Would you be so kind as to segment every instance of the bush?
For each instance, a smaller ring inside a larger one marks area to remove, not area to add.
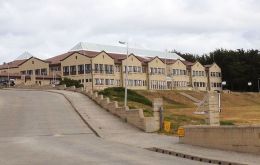
[[[123,101],[124,99],[125,92],[125,88],[121,87],[110,87],[112,88],[107,88],[102,91],[99,92],[99,94],[103,94],[105,96],[109,97],[114,100]],[[150,106],[152,106],[152,102],[150,100],[143,96],[132,90],[128,89],[127,92],[127,94],[128,100],[144,104]]]
[[[227,120],[221,120],[220,123],[220,125],[235,125],[233,121]]]
[[[66,85],[68,87],[75,86],[76,88],[83,87],[82,83],[81,85],[80,82],[77,80],[70,79],[68,78],[63,78],[65,79],[61,80],[60,84],[62,85]]]

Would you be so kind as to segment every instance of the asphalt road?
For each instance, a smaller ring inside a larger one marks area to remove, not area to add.
[[[27,91],[5,90],[0,90],[0,165],[74,165],[109,164],[114,165],[129,164],[148,164],[179,164],[177,165],[203,164],[198,162],[157,153],[140,148],[115,142],[108,141],[104,139],[96,137],[95,135],[81,119],[68,102],[63,96],[58,94],[40,91]]]

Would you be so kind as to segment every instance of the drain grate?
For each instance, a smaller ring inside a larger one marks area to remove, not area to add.
[[[174,156],[178,157],[192,160],[197,161],[208,163],[222,165],[247,165],[245,164],[244,164],[233,162],[218,160],[211,159],[195,156],[187,154],[185,154],[178,152],[162,149],[154,147],[150,148],[145,148],[148,150],[160,153]]]

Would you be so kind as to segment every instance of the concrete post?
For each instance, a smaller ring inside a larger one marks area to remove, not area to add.
[[[217,92],[209,92],[208,95],[208,101],[207,110],[208,110],[206,122],[208,122],[206,123],[212,126],[218,126],[220,125],[219,112],[219,97]]]
[[[163,99],[161,98],[155,98],[153,101],[153,113],[155,121],[156,122],[157,122],[160,129],[163,127],[163,113],[162,115],[163,111]]]

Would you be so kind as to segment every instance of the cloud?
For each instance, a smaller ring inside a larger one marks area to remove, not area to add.
[[[259,10],[260,2],[256,0],[220,0],[216,1],[210,0],[166,0],[162,1],[140,0],[113,0],[109,1],[101,0],[36,0],[0,0],[0,63],[14,59],[25,51],[28,51],[40,58],[47,58],[67,51],[77,43],[81,41],[116,45],[118,40],[129,40],[131,45],[135,47],[153,49],[157,50],[174,49],[181,51],[200,54],[209,52],[217,48],[237,49],[238,48],[251,48],[260,49],[260,12]]]

